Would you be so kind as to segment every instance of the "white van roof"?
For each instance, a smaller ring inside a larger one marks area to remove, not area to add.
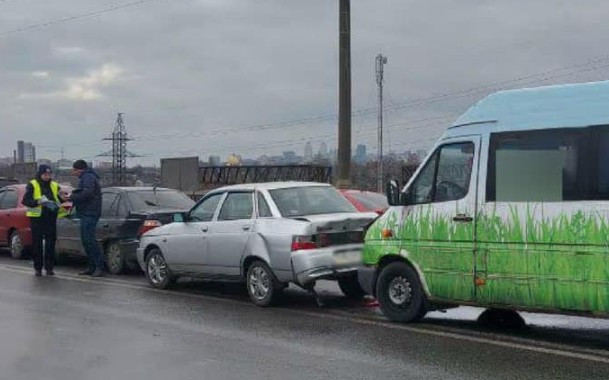
[[[539,129],[582,127],[598,125],[609,125],[609,81],[594,82],[503,91],[492,94],[483,99],[473,106],[458,119],[448,131],[447,135],[459,134],[471,129],[464,127],[477,125],[486,130],[491,126],[492,131],[501,131]]]

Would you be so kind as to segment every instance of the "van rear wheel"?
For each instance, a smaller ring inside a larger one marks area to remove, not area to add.
[[[382,313],[389,319],[396,322],[416,322],[422,319],[427,312],[426,302],[420,281],[416,272],[408,265],[402,262],[396,262],[388,265],[382,269],[377,282],[377,290],[376,294]]]

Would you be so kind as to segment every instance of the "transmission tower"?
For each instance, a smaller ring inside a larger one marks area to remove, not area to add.
[[[112,151],[97,155],[100,156],[112,157],[112,182],[116,185],[121,185],[125,183],[126,175],[126,157],[138,157],[136,155],[127,151],[127,142],[133,140],[128,137],[123,119],[123,113],[118,113],[117,119],[111,137],[102,139],[105,141],[112,141]]]

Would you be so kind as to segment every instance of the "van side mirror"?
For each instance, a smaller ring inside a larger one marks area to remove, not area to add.
[[[395,206],[400,205],[400,191],[398,183],[396,180],[392,180],[387,183],[386,188],[386,192],[387,200],[390,206]]]

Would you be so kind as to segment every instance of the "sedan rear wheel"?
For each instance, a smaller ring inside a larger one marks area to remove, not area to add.
[[[174,283],[176,278],[173,276],[161,252],[159,249],[153,249],[147,257],[146,262],[146,272],[145,270],[146,277],[151,286],[158,289],[167,289]]]
[[[251,301],[258,306],[266,307],[275,303],[281,291],[280,286],[274,275],[266,263],[259,261],[255,261],[249,268],[247,274],[247,288]]]
[[[119,243],[117,242],[112,242],[107,244],[105,250],[105,256],[106,266],[109,272],[113,274],[119,274],[123,273],[125,265],[124,256]]]
[[[18,231],[15,231],[11,234],[10,239],[10,253],[12,258],[17,260],[25,258],[25,251],[20,235],[16,232]]]

